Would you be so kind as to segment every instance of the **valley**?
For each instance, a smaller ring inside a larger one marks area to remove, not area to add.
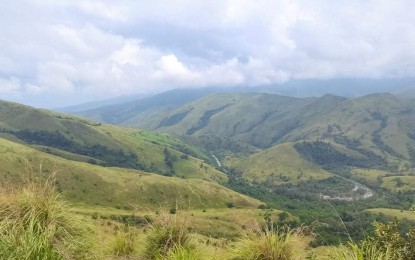
[[[413,167],[415,144],[414,134],[415,102],[409,99],[403,100],[390,94],[377,94],[351,99],[329,95],[316,98],[296,98],[264,93],[217,93],[185,100],[176,100],[176,96],[164,96],[166,104],[175,104],[175,108],[156,110],[141,114],[138,120],[129,119],[120,125],[112,125],[113,120],[106,121],[105,111],[112,112],[112,106],[100,111],[100,117],[91,116],[88,120],[82,117],[29,107],[14,103],[0,101],[0,179],[3,186],[19,186],[32,182],[49,182],[50,177],[59,194],[73,204],[73,213],[96,223],[102,239],[111,239],[110,230],[133,221],[139,233],[144,236],[150,220],[158,219],[164,214],[179,214],[201,242],[212,243],[206,250],[218,250],[224,255],[228,254],[226,248],[232,239],[239,239],[250,222],[271,223],[297,228],[303,225],[313,226],[314,238],[309,238],[308,255],[315,251],[310,247],[332,246],[349,239],[360,240],[366,232],[373,232],[373,221],[387,222],[397,216],[404,229],[415,225],[415,216],[411,210],[415,202],[415,174]],[[144,100],[138,102],[151,106],[151,101]]]

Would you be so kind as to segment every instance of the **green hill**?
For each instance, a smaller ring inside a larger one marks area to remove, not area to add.
[[[50,174],[55,174],[55,183],[59,192],[72,202],[83,203],[93,206],[108,206],[127,209],[140,208],[159,209],[163,208],[169,209],[177,204],[180,208],[190,209],[195,208],[226,208],[228,202],[237,207],[255,207],[259,205],[259,201],[230,190],[216,183],[193,179],[184,179],[162,176],[141,171],[118,168],[106,167],[68,160],[39,151],[35,149],[0,138],[0,166],[0,184],[9,186],[16,185],[32,178],[46,179]]]
[[[385,164],[409,168],[415,156],[415,112],[415,104],[413,100],[401,99],[391,94],[375,94],[353,99],[349,99],[328,95],[318,98],[295,98],[282,96],[274,94],[249,94],[215,94],[189,103],[170,112],[157,114],[151,120],[143,121],[139,124],[148,129],[175,134],[181,136],[188,136],[197,139],[213,136],[219,138],[249,145],[261,149],[269,148],[277,144],[288,142],[323,140],[341,145],[352,151],[365,155],[377,162],[383,160]]]
[[[245,177],[251,181],[274,183],[275,184],[293,183],[295,184],[301,181],[324,179],[330,177],[330,173],[303,158],[296,150],[293,143],[284,143],[254,154],[245,158],[237,159],[226,163],[229,165],[241,171]]]
[[[143,170],[171,176],[175,175],[186,178],[195,178],[225,182],[227,176],[204,161],[208,158],[202,151],[166,134],[151,133],[136,129],[131,129],[105,125],[73,116],[33,108],[13,103],[0,101],[0,132],[3,138],[28,145],[47,152],[69,159],[107,166],[113,166]]]

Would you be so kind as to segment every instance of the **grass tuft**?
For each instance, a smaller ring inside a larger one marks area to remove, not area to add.
[[[83,220],[71,213],[69,207],[55,190],[48,180],[43,186],[31,180],[24,188],[16,189],[3,189],[0,193],[0,259],[90,259],[95,257],[92,251],[94,247],[93,241],[91,237],[93,233],[91,229],[86,226]]]
[[[272,228],[266,228],[263,230],[257,225],[249,230],[245,237],[240,239],[233,247],[233,259],[238,260],[280,260],[305,259],[305,250],[307,246],[307,240],[303,228],[293,229],[286,227],[274,229]]]
[[[328,255],[327,259],[350,260],[390,260],[394,259],[389,249],[383,250],[379,248],[376,244],[372,243],[364,242],[360,244],[357,244],[353,242],[349,242],[346,246],[333,247],[330,251]]]
[[[135,241],[135,236],[132,230],[128,229],[123,231],[118,231],[115,235],[111,250],[113,255],[120,256],[128,256],[132,255],[135,251],[134,243]]]
[[[147,239],[147,246],[145,252],[146,257],[150,259],[185,259],[196,254],[195,250],[195,246],[193,243],[187,228],[186,220],[182,218],[177,214],[173,215],[164,212],[159,219],[152,224],[150,234]]]

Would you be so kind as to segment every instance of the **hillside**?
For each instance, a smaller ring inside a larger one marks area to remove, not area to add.
[[[177,204],[180,208],[190,209],[195,208],[226,208],[228,203],[232,203],[237,207],[256,207],[260,202],[223,187],[218,184],[206,181],[162,176],[141,171],[118,168],[104,167],[81,162],[76,162],[41,152],[35,149],[0,138],[0,151],[2,155],[0,159],[0,184],[12,186],[32,178],[47,178],[46,174],[55,174],[55,183],[59,192],[73,203],[83,203],[92,206],[106,206],[129,209],[140,208],[159,209],[163,208],[169,209]]]
[[[227,162],[227,164],[243,172],[243,176],[251,181],[272,183],[276,185],[287,183],[297,183],[312,180],[326,179],[332,175],[330,173],[303,158],[295,149],[293,143],[284,143],[246,157]]]
[[[353,99],[349,99],[328,95],[318,98],[295,98],[282,96],[274,94],[249,94],[215,94],[189,103],[168,113],[161,113],[146,121],[142,121],[140,125],[148,129],[175,134],[181,136],[188,136],[198,138],[206,136],[213,136],[247,144],[260,149],[269,148],[277,144],[288,142],[324,140],[342,145],[349,149],[373,157],[378,157],[388,163],[396,166],[404,163],[408,169],[408,162],[413,161],[415,142],[413,135],[415,112],[415,103],[411,100],[404,100],[390,94],[375,94]]]
[[[148,126],[148,129],[173,133],[180,135],[190,135],[194,136],[211,135],[227,138],[237,141],[242,141],[262,148],[269,147],[276,143],[288,133],[294,129],[303,125],[310,121],[315,117],[333,110],[344,98],[332,96],[326,96],[319,98],[295,98],[271,94],[248,94],[217,94],[206,97],[187,104],[165,115],[161,114],[157,121]],[[147,122],[142,122],[144,127]]]
[[[0,101],[0,132],[3,138],[16,142],[23,143],[44,151],[69,159],[107,166],[115,166],[149,171],[165,175],[175,175],[186,178],[197,178],[222,182],[226,181],[226,176],[204,161],[208,157],[198,149],[188,145],[177,139],[166,134],[156,134],[136,129],[131,129],[105,125],[73,116],[33,108],[13,103]]]

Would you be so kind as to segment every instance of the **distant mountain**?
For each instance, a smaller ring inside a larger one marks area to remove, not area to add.
[[[329,95],[318,98],[296,98],[273,94],[242,93],[244,94],[215,94],[189,103],[168,113],[156,115],[150,119],[135,123],[137,126],[152,130],[173,133],[177,135],[186,135],[195,136],[212,135],[237,141],[241,141],[260,148],[266,148],[278,143],[294,130],[309,124],[319,117],[332,111],[343,102],[346,98]]]
[[[113,99],[60,109],[57,110],[79,115],[99,122],[132,126],[140,125],[141,120],[147,121],[157,114],[169,111],[194,100],[216,93],[262,93],[277,94],[294,97],[320,97],[328,94],[350,98],[362,96],[373,93],[384,92],[397,93],[411,86],[415,85],[415,79],[406,78],[402,79],[342,79],[320,80],[293,80],[279,84],[250,87],[239,86],[237,87],[219,87],[199,88],[177,89],[147,97],[138,98],[137,96],[125,97]]]
[[[221,140],[233,141],[241,147],[248,146],[250,151],[267,149],[280,144],[291,142],[299,153],[303,156],[322,167],[330,166],[323,160],[337,160],[338,165],[362,167],[381,167],[410,168],[415,158],[415,104],[413,100],[401,99],[391,94],[373,94],[357,98],[349,99],[331,95],[327,95],[317,98],[296,98],[272,94],[263,94],[247,93],[237,94],[230,93],[211,95],[184,105],[171,111],[153,115],[151,118],[134,123],[136,126],[160,132],[165,132],[193,139],[197,144],[204,140],[204,146],[208,151],[220,146]],[[314,153],[321,153],[324,158],[315,158]],[[241,150],[240,148],[234,149],[228,144],[228,150]],[[332,159],[330,154],[338,156]],[[307,153],[314,154],[310,158]],[[356,157],[360,159],[353,162]],[[309,142],[309,145],[301,142]]]

